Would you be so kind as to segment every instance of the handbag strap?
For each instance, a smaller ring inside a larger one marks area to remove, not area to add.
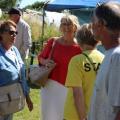
[[[18,70],[16,66],[11,59],[8,58],[3,52],[1,48],[0,47],[0,51],[1,53],[8,62],[12,64],[11,65],[15,67],[18,72],[18,76],[19,76],[18,82],[21,82],[22,78],[21,80],[21,69],[20,72]],[[18,57],[19,59],[18,54],[15,48],[13,47],[12,49],[14,50],[15,54],[17,57],[17,59]],[[4,60],[3,61],[4,63]],[[18,61],[19,63],[19,60]]]
[[[53,59],[53,52],[55,47],[56,41],[54,38],[51,48],[49,55],[49,58],[52,59]]]
[[[92,59],[89,58],[87,54],[83,52],[82,54],[88,59],[92,66],[94,70],[96,69],[94,64],[93,63]],[[97,74],[97,71],[94,72]]]

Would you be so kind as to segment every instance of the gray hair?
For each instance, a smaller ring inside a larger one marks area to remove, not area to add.
[[[119,30],[120,32],[120,2],[114,1],[110,1],[105,3],[104,3],[100,5],[98,5],[94,12],[97,17],[108,29],[112,31],[115,30]]]

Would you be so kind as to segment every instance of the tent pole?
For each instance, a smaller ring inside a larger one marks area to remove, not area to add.
[[[47,5],[49,1],[50,3],[50,0],[49,0],[45,2],[43,7],[43,11],[42,9],[43,13],[42,26],[42,39],[44,35],[44,31],[45,19],[45,8]]]
[[[45,11],[43,7],[43,14],[42,18],[43,16],[42,21],[42,35],[41,35],[43,39],[44,34],[44,30],[45,20]]]

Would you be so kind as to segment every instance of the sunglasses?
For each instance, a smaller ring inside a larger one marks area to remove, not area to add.
[[[5,29],[4,31],[9,33],[9,34],[13,36],[14,35],[15,37],[18,33],[19,32],[15,31]]]
[[[72,26],[74,24],[70,23],[61,23],[61,25],[66,26]]]

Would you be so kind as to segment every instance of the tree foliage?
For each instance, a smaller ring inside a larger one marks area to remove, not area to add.
[[[0,7],[2,10],[6,10],[12,7],[18,6],[16,5],[22,1],[20,0],[0,0]]]
[[[38,11],[42,9],[44,6],[45,2],[35,2],[34,4],[26,6],[24,9],[33,9]]]

